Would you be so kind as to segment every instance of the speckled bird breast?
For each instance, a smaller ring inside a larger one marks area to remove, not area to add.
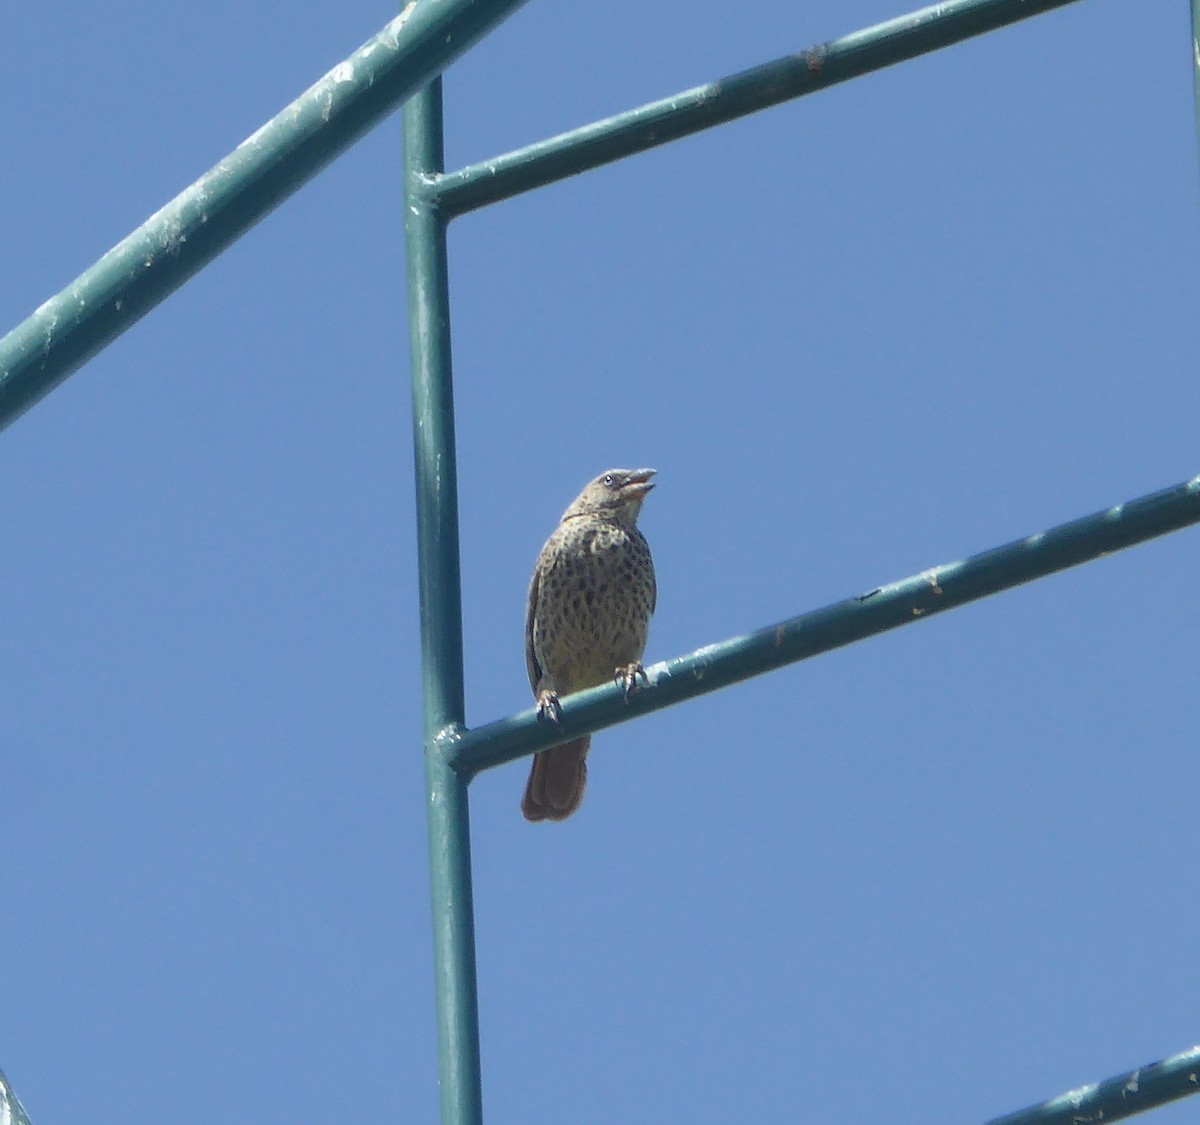
[[[645,648],[650,618],[656,605],[656,585],[650,548],[640,531],[606,521],[579,519],[565,522],[546,543],[539,558],[535,581],[531,643],[537,665],[552,677],[556,691],[563,693],[597,685],[612,679],[616,668],[639,661]]]

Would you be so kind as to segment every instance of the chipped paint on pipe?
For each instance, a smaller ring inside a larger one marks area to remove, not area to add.
[[[1078,1125],[1083,1122],[1113,1122],[1159,1107],[1177,1099],[1200,1092],[1200,1045],[1158,1062],[1149,1064],[1099,1083],[1085,1085],[1043,1103],[991,1121],[987,1125]]]

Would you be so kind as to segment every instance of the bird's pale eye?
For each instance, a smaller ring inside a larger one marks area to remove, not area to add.
[[[606,474],[603,479],[603,484],[607,487],[611,488],[614,487],[614,478],[612,474]]]

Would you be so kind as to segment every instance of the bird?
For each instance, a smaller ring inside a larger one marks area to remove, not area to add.
[[[540,551],[529,588],[526,617],[526,664],[539,719],[557,722],[560,716],[559,696],[618,679],[628,697],[645,675],[641,662],[658,593],[649,543],[635,525],[656,469],[610,469],[589,482],[568,508]],[[521,807],[524,817],[531,822],[564,820],[577,810],[585,792],[590,736],[583,736],[535,754]]]

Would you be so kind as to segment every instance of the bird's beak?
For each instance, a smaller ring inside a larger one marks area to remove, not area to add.
[[[656,470],[652,468],[644,468],[632,471],[628,475],[626,480],[621,487],[622,494],[637,496],[641,496],[649,492],[655,485],[649,481],[656,474]]]

